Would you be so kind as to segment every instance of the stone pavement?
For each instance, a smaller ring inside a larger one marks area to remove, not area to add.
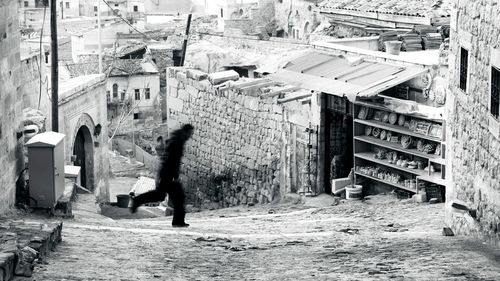
[[[442,237],[443,217],[443,204],[431,205],[401,201],[389,196],[375,196],[364,202],[342,202],[334,206],[332,197],[325,195],[308,199],[305,204],[291,204],[246,206],[187,214],[187,220],[192,226],[186,229],[177,229],[170,226],[170,217],[143,219],[114,220],[95,214],[92,209],[76,204],[75,219],[66,221],[62,244],[50,256],[48,263],[37,268],[33,277],[18,280],[239,280],[481,280],[500,280],[500,249],[463,237]]]

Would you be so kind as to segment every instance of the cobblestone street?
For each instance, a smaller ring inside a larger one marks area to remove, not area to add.
[[[175,229],[170,226],[170,217],[165,218],[114,220],[95,214],[90,198],[79,199],[74,220],[65,221],[63,228],[63,241],[44,264],[38,265],[32,278],[18,280],[387,280],[500,280],[500,249],[463,238],[442,236],[443,205],[418,204],[396,200],[389,196],[376,196],[364,202],[344,202],[332,207],[332,197],[324,195],[316,198],[309,198],[305,204],[260,205],[251,207],[242,207],[188,214],[187,219],[192,226],[186,229]]]

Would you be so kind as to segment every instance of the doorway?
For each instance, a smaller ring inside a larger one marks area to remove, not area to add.
[[[80,185],[92,191],[94,190],[93,179],[94,179],[93,172],[93,140],[90,131],[87,126],[81,126],[76,135],[73,148],[73,154],[75,157],[74,161],[74,165],[80,166]]]
[[[344,97],[340,97],[332,95],[326,95],[326,107],[324,112],[325,124],[325,191],[329,195],[331,192],[331,180],[334,179],[347,177],[354,166],[353,151],[353,123],[352,104]]]

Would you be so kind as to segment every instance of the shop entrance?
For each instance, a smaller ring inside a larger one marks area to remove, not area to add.
[[[325,127],[325,193],[330,194],[332,190],[331,185],[331,180],[334,179],[347,177],[353,165],[353,123],[352,104],[344,97],[340,97],[332,95],[326,95],[326,104],[324,113]]]

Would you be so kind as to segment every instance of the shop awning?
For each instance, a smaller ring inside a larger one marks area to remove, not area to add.
[[[270,76],[271,79],[311,90],[320,91],[329,94],[346,97],[352,102],[358,98],[368,98],[374,96],[383,91],[419,76],[428,71],[426,68],[405,66],[360,59],[350,60],[342,56],[335,56],[314,51],[309,53],[289,62],[286,66]]]

